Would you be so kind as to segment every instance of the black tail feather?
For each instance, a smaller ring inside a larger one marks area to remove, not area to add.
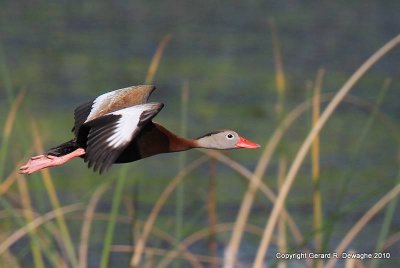
[[[70,153],[74,151],[80,147],[76,141],[76,139],[73,139],[71,140],[49,150],[48,150],[47,154],[50,155],[57,156],[57,157],[65,155]]]

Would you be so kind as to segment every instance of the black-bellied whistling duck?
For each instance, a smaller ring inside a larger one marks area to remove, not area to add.
[[[120,89],[103,94],[91,101],[85,103],[76,108],[74,114],[75,121],[73,130],[75,138],[69,141],[49,150],[46,154],[32,157],[27,164],[20,168],[20,173],[30,174],[44,168],[61,165],[75,157],[82,157],[88,164],[89,168],[93,167],[94,171],[99,170],[101,173],[106,170],[114,163],[125,163],[134,161],[157,154],[182,151],[194,148],[224,149],[243,148],[258,148],[259,145],[240,137],[236,132],[229,130],[224,130],[212,132],[195,139],[187,139],[176,135],[152,120],[163,107],[163,103],[147,103],[148,98],[156,87],[148,85],[141,85]]]

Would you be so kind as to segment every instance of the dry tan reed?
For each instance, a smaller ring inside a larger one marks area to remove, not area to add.
[[[252,179],[253,173],[244,166],[218,151],[206,151],[202,150],[202,152],[224,164],[231,168],[234,172],[235,171],[244,178],[250,181]],[[283,214],[292,233],[293,237],[298,244],[301,244],[303,241],[303,237],[300,231],[295,222],[289,213],[285,209]],[[261,192],[265,195],[267,199],[274,203],[276,199],[276,195],[266,184],[261,181],[259,187]]]
[[[60,229],[61,234],[64,241],[64,245],[68,255],[69,259],[73,266],[77,267],[78,261],[69,230],[66,223],[63,213],[58,209],[61,207],[59,199],[49,170],[46,169],[41,170],[42,180],[48,195],[53,208],[56,213],[56,217],[57,223]],[[31,126],[34,143],[35,150],[39,153],[44,151],[43,143],[36,125],[35,121],[31,118]]]
[[[300,115],[308,108],[310,103],[304,102],[290,112],[275,130],[268,142],[259,160],[254,173],[251,178],[248,188],[244,196],[237,218],[234,230],[226,250],[226,260],[224,266],[227,267],[231,267],[235,260],[242,236],[244,225],[248,218],[256,193],[262,182],[262,178],[268,166],[272,156],[280,141],[287,130]]]
[[[7,250],[1,255],[0,256],[0,264],[5,267],[20,268],[22,268],[21,267],[16,256],[9,251]],[[4,235],[0,234],[0,240],[3,240],[3,236]]]
[[[159,45],[150,63],[147,73],[145,81],[146,84],[152,84],[154,80],[154,77],[156,73],[161,59],[165,49],[171,38],[171,34],[167,34],[162,40]]]
[[[279,39],[278,31],[276,26],[274,18],[270,18],[268,22],[271,30],[272,44],[274,60],[275,68],[276,76],[275,74],[275,79],[276,87],[278,91],[278,95],[285,96],[286,86],[286,82],[285,75],[282,58],[282,54],[280,49],[281,47]],[[277,110],[278,114],[280,114],[284,111],[282,111]]]
[[[387,239],[384,244],[383,249],[386,250],[387,250],[395,244],[399,242],[400,240],[400,232],[397,232],[393,234],[389,237]]]
[[[17,96],[15,100],[11,106],[10,110],[6,118],[5,125],[3,129],[3,136],[8,137],[10,136],[14,123],[16,116],[18,110],[23,100],[25,95],[25,91],[21,91]]]
[[[320,142],[319,135],[317,135],[312,143],[311,157],[312,169],[313,196],[313,222],[315,234],[315,246],[316,252],[320,252],[322,248],[322,234],[321,232],[323,223],[322,206],[322,201],[320,187]],[[325,71],[322,69],[318,70],[314,88],[314,92],[312,102],[312,127],[315,126],[320,116],[321,91],[323,78]],[[322,268],[322,260],[316,260],[315,267],[318,268]]]
[[[139,266],[146,243],[147,240],[159,212],[172,192],[173,192],[179,183],[189,174],[194,170],[207,161],[207,157],[201,157],[188,165],[178,173],[178,174],[168,185],[164,190],[155,204],[152,209],[144,226],[141,236],[139,237],[135,247],[131,261],[131,266],[135,267]]]
[[[179,243],[175,237],[167,232],[164,231],[154,226],[152,227],[151,233],[155,236],[168,243],[172,246],[171,247],[177,248],[177,252],[181,252],[182,255],[186,256],[185,258],[189,261],[193,268],[194,267],[198,267],[199,263],[199,261],[194,254],[190,252],[188,248],[182,243]]]
[[[89,240],[91,227],[95,210],[98,202],[103,194],[107,191],[109,184],[103,184],[94,192],[87,206],[82,224],[81,232],[80,236],[79,253],[79,258],[78,267],[83,268],[87,267],[88,251]]]
[[[217,224],[217,204],[216,181],[216,160],[211,158],[209,162],[210,166],[210,174],[208,179],[207,200],[208,224],[209,225],[208,229],[209,231],[208,244],[210,255],[216,259],[217,257],[217,249],[216,230],[215,228]],[[217,268],[217,262],[210,264],[211,268]]]
[[[400,194],[400,184],[397,185],[380,199],[365,213],[349,231],[342,240],[334,251],[338,253],[339,255],[343,253],[355,237],[373,217],[379,212],[395,197]],[[336,264],[337,260],[336,258],[331,258],[328,262],[325,267],[328,268],[332,268]]]
[[[82,204],[76,204],[70,205],[53,210],[41,216],[37,217],[26,225],[21,228],[17,230],[11,235],[6,238],[0,245],[0,255],[15,243],[30,232],[46,222],[51,220],[57,217],[61,214],[62,215],[76,211],[82,209]]]
[[[143,225],[143,231],[134,247],[126,246],[112,246],[113,251],[122,251],[132,253],[131,265],[137,267],[141,264],[142,254],[147,253],[146,265],[153,266],[155,255],[164,256],[158,267],[166,267],[175,259],[180,258],[188,260],[193,267],[202,267],[202,263],[208,263],[215,266],[224,263],[226,267],[237,265],[236,256],[244,232],[252,233],[262,237],[258,252],[253,267],[261,267],[271,240],[275,240],[272,234],[278,220],[282,219],[280,228],[284,230],[287,223],[298,245],[303,243],[303,237],[295,222],[285,208],[284,202],[304,158],[311,147],[313,148],[313,179],[319,177],[319,148],[318,135],[325,123],[333,113],[339,103],[344,101],[356,81],[381,57],[400,42],[400,35],[376,53],[364,64],[360,68],[337,93],[320,117],[317,111],[314,116],[312,129],[300,149],[287,174],[278,196],[262,181],[272,156],[286,131],[300,115],[310,107],[311,102],[306,102],[300,105],[290,113],[284,119],[268,141],[253,173],[246,168],[220,152],[208,151],[206,154],[231,168],[250,181],[242,202],[241,207],[234,224],[228,223],[216,224],[215,199],[210,198],[208,207],[214,206],[214,210],[210,215],[215,218],[210,222],[210,227],[196,232],[179,243],[176,250],[169,251],[145,246],[151,233],[173,245],[178,242],[166,233],[157,229],[154,225],[160,211],[171,194],[188,174],[208,160],[204,157],[198,159],[179,172],[165,189],[153,208],[147,220]],[[29,223],[15,232],[0,244],[0,254],[8,250],[10,246],[23,237],[30,234],[35,235],[35,230],[44,223],[56,218],[61,235],[62,247],[66,247],[70,262],[74,266],[76,261],[79,267],[87,267],[87,259],[90,229],[96,216],[95,209],[100,198],[106,189],[105,185],[99,188],[92,196],[86,210],[81,231],[81,238],[79,254],[79,260],[76,258],[68,228],[63,215],[83,208],[80,204],[61,207],[49,170],[43,170],[42,175],[43,180],[54,210],[35,218],[30,202],[29,193],[24,176],[18,182],[23,209],[22,214]],[[189,246],[209,235],[232,230],[232,236],[227,249],[227,256],[224,260],[220,258],[193,254],[187,250]],[[264,230],[248,224],[249,213],[258,189],[274,204],[270,219]],[[338,252],[345,250],[349,244],[370,219],[377,213],[393,198],[399,194],[400,188],[396,186],[376,203],[351,229],[337,248]],[[152,83],[165,48],[171,38],[168,34],[161,42],[151,61],[146,78],[146,83]],[[321,237],[319,233],[322,225],[321,198],[316,191],[314,195],[314,227],[316,231],[315,239],[318,250],[321,245]],[[20,93],[14,103],[15,111],[11,109],[3,131],[7,136],[11,134],[16,112],[24,94]],[[0,194],[5,193],[17,179],[16,168],[0,186]],[[279,90],[284,91],[285,85],[283,66],[277,67],[276,83]],[[34,122],[32,126],[36,151],[43,152],[43,145]],[[31,249],[37,267],[43,266],[40,248]],[[324,96],[315,95],[312,104],[314,109],[324,100]],[[286,246],[287,241],[283,231],[278,242],[283,250]],[[348,262],[349,267],[363,267],[362,262]],[[395,243],[399,238],[393,235],[391,243]],[[333,267],[335,263],[331,264],[332,260],[328,262],[327,267]],[[283,61],[279,58],[275,60],[281,65]],[[273,55],[281,57],[276,51]],[[318,220],[318,210],[321,216]],[[390,123],[390,127],[397,128]]]
[[[8,147],[9,139],[13,129],[17,112],[23,100],[25,95],[25,91],[21,91],[11,105],[9,112],[6,117],[1,139],[0,156],[0,179],[1,181],[3,175],[5,175],[4,172],[4,168],[6,159],[6,155]]]
[[[144,250],[145,253],[153,255],[161,256],[165,256],[170,253],[170,251],[165,249],[158,248],[152,247],[146,247]],[[216,259],[207,255],[193,254],[194,257],[199,261],[205,263],[211,263],[216,261],[219,264],[223,263],[223,259],[222,258],[218,258]],[[113,245],[112,247],[112,251],[115,252],[132,252],[133,247],[129,245]],[[189,256],[182,255],[178,250],[177,253],[177,258],[180,258],[189,261],[191,260],[187,257]],[[159,265],[155,266],[158,267],[159,267]],[[154,266],[150,266],[150,267],[154,267]],[[194,267],[193,264],[192,267]]]
[[[164,51],[171,38],[171,34],[167,34],[161,41],[158,47],[151,60],[146,76],[145,83],[149,84],[153,83],[155,74],[158,69],[160,61],[164,53]],[[131,266],[136,267],[138,262],[140,262],[143,250],[145,246],[145,242],[153,224],[151,221],[149,225],[146,230],[147,230],[147,234],[142,234],[139,238],[137,245],[135,246],[135,250],[132,256],[130,264]],[[181,96],[184,98],[185,93]],[[154,219],[155,220],[156,216]],[[146,224],[145,227],[146,229]]]
[[[245,178],[250,179],[252,178],[253,174],[246,168],[220,152],[214,151],[201,151],[225,164]],[[279,131],[279,135],[282,135],[293,123],[298,117],[311,107],[313,101],[305,101],[297,106],[291,111],[278,129],[282,127]],[[375,105],[359,97],[347,95],[343,101],[362,109],[366,109],[372,113],[375,109]],[[391,133],[394,139],[399,142],[399,138],[400,130],[394,122],[392,122],[391,118],[387,116],[382,112],[378,110],[378,118],[388,127],[389,133]],[[302,243],[303,239],[300,231],[289,214],[287,214],[287,221],[294,237],[298,244]],[[275,204],[276,196],[261,180],[260,189],[269,200]],[[320,103],[329,101],[333,98],[334,94],[330,93],[320,95]],[[279,143],[279,138],[275,138],[276,142]],[[285,215],[287,210],[282,210]]]
[[[30,222],[34,220],[34,216],[32,207],[31,200],[27,184],[24,176],[19,175],[18,178],[18,186],[20,194],[23,211],[23,214],[27,222]],[[31,249],[35,266],[36,267],[44,267],[44,265],[43,258],[41,252],[41,248],[35,245],[33,239],[31,239]],[[30,230],[29,233],[32,237],[37,236],[36,230],[34,229],[35,230]]]
[[[181,247],[188,248],[193,244],[197,242],[206,238],[209,232],[207,228],[197,231],[191,235],[186,238],[180,243]],[[162,261],[158,265],[159,268],[164,267],[168,267],[174,258],[178,257],[180,253],[175,250],[171,250]],[[215,226],[215,233],[227,232],[232,231],[234,224],[232,223],[220,223]],[[250,224],[246,224],[244,231],[247,233],[256,235],[261,237],[262,232],[262,228]],[[213,258],[216,260],[218,258]],[[234,264],[238,264],[237,262]]]
[[[276,116],[277,122],[280,122],[284,116],[285,112],[286,81],[282,58],[282,55],[280,50],[281,46],[279,41],[279,37],[277,28],[275,22],[272,17],[269,21],[269,25],[271,29],[272,43],[273,53],[274,57],[275,71],[275,83],[278,99],[276,106]],[[286,217],[283,212],[279,220],[278,229],[278,239],[277,243],[279,251],[283,253],[287,253],[287,246],[286,223]],[[282,184],[286,170],[287,162],[287,156],[284,149],[284,145],[279,153],[278,168],[278,174],[277,179],[278,191]],[[278,265],[279,268],[285,268],[287,263],[283,262],[279,262]]]
[[[291,187],[297,173],[314,139],[337,107],[358,80],[381,58],[400,43],[400,34],[387,43],[369,58],[350,78],[338,92],[328,105],[300,148],[292,164],[286,177],[285,182],[278,196],[277,202],[276,202],[268,221],[257,253],[253,267],[262,267],[265,257],[267,253],[272,236],[272,233],[280,213],[281,213],[284,202]]]
[[[19,172],[19,168],[24,162],[24,160],[18,161],[14,169],[0,185],[0,196],[1,196],[6,193],[13,184],[17,181]]]

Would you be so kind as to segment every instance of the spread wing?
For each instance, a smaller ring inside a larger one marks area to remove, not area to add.
[[[137,86],[133,86],[116,90],[103,94],[99,96],[93,100],[85,103],[77,107],[74,112],[74,120],[75,118],[74,126],[72,130],[77,137],[80,128],[84,123],[93,120],[102,116],[109,113],[123,109],[129,107],[146,103],[148,99],[151,94],[155,89],[155,87],[151,85],[141,85]]]
[[[89,168],[93,167],[95,171],[99,170],[101,173],[110,167],[129,144],[137,135],[141,130],[163,107],[163,103],[147,103],[126,108],[109,113],[88,122],[84,123],[84,125],[90,127],[90,130],[88,136],[85,158],[85,162],[88,162]]]
[[[93,102],[94,104],[94,100],[87,102],[77,107],[74,112],[74,127],[72,128],[72,132],[74,132],[75,136],[77,136],[80,128],[86,120],[88,117],[92,108]]]

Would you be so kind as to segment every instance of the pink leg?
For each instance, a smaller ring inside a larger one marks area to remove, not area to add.
[[[39,170],[49,167],[61,165],[74,158],[85,154],[85,150],[81,148],[78,149],[66,155],[59,157],[54,156],[50,155],[42,155],[31,157],[31,158],[27,163],[27,164],[19,168],[21,174],[31,174]]]

